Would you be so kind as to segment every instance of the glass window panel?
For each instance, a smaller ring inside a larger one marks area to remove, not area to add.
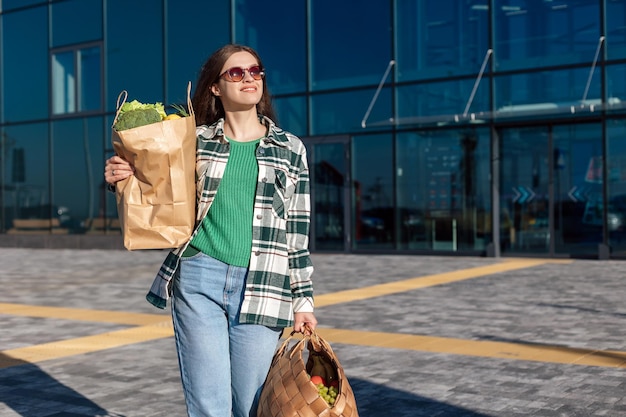
[[[284,129],[300,137],[307,135],[307,123],[306,100],[304,97],[292,97],[288,98],[275,99],[273,103],[276,110],[278,119],[277,123]]]
[[[103,16],[102,15],[102,0],[72,0],[68,1],[56,2],[51,4],[52,31],[51,36],[51,45],[54,47],[97,40],[101,40],[103,36],[102,29]],[[88,24],[77,24],[77,16],[80,16],[80,22],[88,22]]]
[[[55,206],[64,208],[66,219],[64,226],[74,233],[83,232],[89,227],[91,218],[104,216],[106,208],[106,197],[102,173],[104,169],[103,139],[103,130],[102,117],[56,121],[52,123],[53,135],[52,184],[53,193],[52,201]]]
[[[101,51],[100,47],[92,47],[79,50],[78,55],[80,82],[78,87],[80,96],[80,111],[98,110],[102,108],[102,97],[101,90],[102,86],[101,61]]]
[[[478,113],[489,110],[489,83],[487,79],[483,79],[480,83],[473,98],[470,100],[475,82],[474,79],[459,80],[411,85],[398,88],[397,101],[398,122],[402,124],[411,123],[421,120],[429,120],[429,116],[439,116],[462,115],[470,102],[468,113]]]
[[[365,5],[360,0],[348,0],[340,2],[333,0],[317,0],[311,3],[311,70],[312,90],[318,90],[334,88],[378,84],[392,56],[391,49],[391,25],[390,8],[388,2],[369,2]]]
[[[495,81],[496,89],[495,99],[496,115],[502,117],[549,115],[554,114],[575,116],[588,113],[594,109],[589,106],[593,105],[597,106],[601,104],[600,83],[601,79],[598,68],[595,70],[587,89],[590,70],[586,68],[538,72],[496,77]],[[586,94],[586,101],[582,101]]]
[[[435,2],[426,0],[398,0],[396,4],[396,15],[397,79],[401,81],[433,77],[437,78],[478,72],[489,47],[488,42],[489,18],[488,1],[459,2],[455,0],[440,0]]]
[[[399,221],[399,246],[404,249],[467,250],[483,250],[491,240],[491,222],[490,183],[484,179],[489,178],[490,166],[489,129],[473,129],[469,130],[424,131],[399,134],[397,138],[396,155],[397,208]]]
[[[74,57],[74,51],[68,51],[55,54],[52,57],[52,75],[53,97],[52,110],[53,114],[58,114],[71,113],[76,111],[76,75]]]
[[[14,219],[50,219],[55,212],[50,205],[48,127],[48,123],[30,123],[23,125],[6,127],[0,137],[0,152],[2,156],[0,160],[0,170],[2,186],[0,190],[0,226],[3,230],[14,229],[11,233],[20,231],[15,229]]]
[[[4,122],[15,122],[47,118],[49,105],[48,70],[48,34],[47,7],[39,7],[2,15],[2,35],[1,40],[3,49],[2,88],[3,100]],[[14,41],[19,38],[19,42]]]
[[[607,66],[606,72],[607,76],[607,93],[608,109],[615,111],[624,111],[626,108],[626,64],[620,64],[618,65],[613,65]]]
[[[41,4],[47,7],[48,1],[36,0],[2,0],[2,11],[6,12],[7,11],[32,5]]]
[[[603,202],[602,151],[602,132],[600,124],[579,124],[575,125],[555,126],[552,132],[553,143],[552,164],[554,180],[554,214],[555,252],[576,255],[588,254],[597,255],[598,245],[602,240]]]
[[[316,135],[327,134],[336,134],[362,130],[361,123],[367,111],[368,106],[375,94],[375,89],[362,90],[338,93],[316,95],[311,97],[312,115],[311,133]],[[389,89],[382,89],[370,113],[366,126],[373,129],[380,124],[389,125],[389,120],[391,113],[391,95]]]
[[[167,93],[165,102],[169,104],[174,103],[186,103],[188,81],[195,83],[202,65],[213,51],[230,41],[230,0],[212,0],[210,4],[211,24],[190,24],[190,12],[191,2],[171,1],[164,2],[167,6],[167,30],[166,34],[167,44]],[[187,47],[193,42],[194,47]]]
[[[121,91],[128,90],[128,100],[136,99],[142,102],[155,102],[164,100],[163,35],[163,9],[155,6],[153,0],[138,0],[131,2],[125,0],[108,0],[106,4],[107,8],[107,15],[116,17],[108,20],[107,34],[108,38],[107,57],[107,73],[108,83],[106,97],[106,109],[114,112],[116,103]],[[181,41],[186,41],[184,27],[180,31]],[[151,10],[151,19],[145,19],[145,10]],[[186,96],[186,83],[183,87]]]
[[[354,221],[353,234],[354,249],[375,248],[394,248],[395,224],[393,186],[393,170],[392,166],[393,156],[392,140],[390,135],[354,136],[352,147],[353,181]]]
[[[593,61],[600,36],[600,4],[597,0],[555,1],[520,0],[513,2],[509,0],[494,0],[495,44],[494,58],[498,70],[506,70],[556,65],[573,64]]]
[[[606,1],[606,43],[607,57],[610,59],[626,58],[626,1],[622,0],[616,1]]]
[[[236,41],[253,47],[260,55],[267,72],[268,87],[272,94],[282,94],[306,91],[306,27],[304,23],[306,18],[306,2],[301,1],[279,0],[268,2],[237,0],[235,12]],[[272,20],[281,24],[268,24],[267,16],[272,16]]]
[[[612,249],[613,253],[619,252],[623,254],[626,250],[626,120],[612,120],[607,123],[608,161],[608,190],[609,212],[608,210],[609,243]]]
[[[308,143],[308,155],[311,179],[312,216],[311,225],[312,238],[311,243],[313,248],[317,251],[342,251],[346,245],[346,194],[347,178],[349,174],[346,152],[347,140],[336,138],[328,141]]]

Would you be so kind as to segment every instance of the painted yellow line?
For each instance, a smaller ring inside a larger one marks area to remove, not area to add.
[[[0,369],[26,363],[34,363],[114,348],[142,342],[165,338],[173,336],[173,330],[170,322],[164,322],[159,324],[136,327],[96,335],[59,341],[2,351],[0,355]]]
[[[626,368],[626,352],[620,351],[606,351],[550,345],[482,341],[393,333],[371,332],[337,329],[318,328],[318,334],[330,343],[337,343],[409,350],[460,355],[553,363],[607,367]]]
[[[553,363],[605,367],[626,368],[626,352],[618,351],[605,351],[549,345],[480,341],[406,334],[358,331],[342,329],[319,328],[318,333],[330,343],[337,343],[448,354]],[[163,322],[158,325],[142,326],[97,335],[3,351],[0,357],[0,369],[25,363],[34,363],[114,348],[157,339],[172,337],[174,333],[170,322]]]
[[[342,329],[318,328],[318,333],[330,343],[337,343],[447,354],[551,363],[622,368],[626,368],[626,351],[606,351],[549,345],[467,340],[451,338],[406,334],[358,331]],[[163,322],[155,325],[135,327],[96,335],[8,350],[0,352],[0,369],[27,363],[34,363],[125,346],[137,343],[171,337],[173,333],[171,322]],[[289,335],[290,328],[284,333]]]
[[[315,303],[316,307],[320,307],[353,301],[362,300],[416,289],[445,284],[475,278],[482,277],[493,274],[516,270],[554,262],[553,260],[531,259],[523,259],[519,260],[504,261],[489,265],[420,277],[386,283],[377,285],[325,294],[315,296]]]
[[[25,305],[5,303],[0,303],[0,314],[4,314],[31,317],[49,318],[71,320],[121,324],[126,325],[135,325],[139,326],[159,323],[169,319],[169,315],[146,314],[117,311],[94,310],[73,308],[42,306]]]
[[[330,342],[357,345],[470,356],[606,367],[626,368],[626,352],[585,349],[548,345],[468,340],[419,335],[319,328],[320,335]],[[0,368],[27,363],[33,363],[124,346],[174,336],[169,315],[143,314],[135,313],[0,303],[0,314],[112,323],[135,326],[131,328],[90,336],[8,350],[0,352]],[[480,267],[421,277],[315,297],[317,307],[364,299],[459,281],[554,262],[554,260],[513,260]]]

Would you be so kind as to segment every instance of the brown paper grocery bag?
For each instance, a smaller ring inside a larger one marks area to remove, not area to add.
[[[116,194],[118,214],[121,225],[124,245],[128,250],[176,248],[184,244],[191,236],[195,222],[195,178],[196,124],[190,96],[192,83],[189,83],[187,93],[188,110],[189,116],[155,123],[121,131],[112,130],[112,141],[115,153],[129,161],[135,168],[135,175],[116,183]],[[118,99],[116,121],[121,107],[127,96],[127,92],[123,91]]]

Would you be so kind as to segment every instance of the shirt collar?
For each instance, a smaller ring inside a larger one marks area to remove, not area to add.
[[[271,119],[263,115],[259,115],[259,121],[268,128],[268,135],[261,141],[264,143],[273,143],[274,145],[287,148],[291,148],[291,143],[282,129],[277,126]],[[224,136],[224,118],[220,118],[220,119],[201,133],[202,137],[208,140],[217,140],[221,143],[227,143],[227,142]]]

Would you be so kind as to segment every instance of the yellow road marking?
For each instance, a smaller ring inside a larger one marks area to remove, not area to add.
[[[626,351],[605,351],[549,345],[467,340],[461,339],[419,335],[392,333],[358,331],[343,329],[318,328],[318,333],[330,343],[379,347],[446,354],[554,363],[605,367],[626,368]],[[171,337],[174,335],[170,321],[152,325],[135,327],[96,335],[2,351],[0,358],[0,369],[26,363],[34,363],[125,346],[137,343]]]
[[[469,340],[419,335],[319,328],[319,334],[330,342],[337,343],[471,356],[607,367],[626,368],[626,351],[605,351],[548,345]],[[174,336],[169,316],[163,315],[39,306],[0,303],[0,314],[99,322],[136,326],[129,328],[96,335],[7,350],[0,352],[0,369],[26,363],[33,363],[124,346]],[[318,307],[359,300],[442,284],[549,263],[570,261],[538,260],[513,260],[485,266],[421,277],[368,287],[317,296],[316,303]]]
[[[168,319],[170,315],[165,315],[134,313],[115,311],[95,310],[72,308],[28,305],[4,303],[0,303],[0,314],[6,314],[31,317],[50,318],[70,320],[99,322],[104,323],[110,323],[128,325],[148,325],[158,323]]]
[[[174,335],[171,323],[164,322],[154,325],[136,327],[95,335],[47,343],[2,351],[0,355],[0,369],[25,363],[34,363],[108,349],[115,348],[137,343],[170,337]]]
[[[472,268],[436,274],[366,287],[319,295],[315,295],[315,303],[316,307],[320,307],[342,303],[372,298],[422,288],[450,283],[519,269],[555,262],[554,260],[544,259],[522,259],[516,260],[506,261],[494,264]]]
[[[550,345],[468,340],[451,338],[392,333],[372,332],[337,329],[318,328],[317,332],[328,342],[355,345],[370,346],[449,354],[531,361],[606,367],[626,368],[626,352],[620,351],[606,351]]]

